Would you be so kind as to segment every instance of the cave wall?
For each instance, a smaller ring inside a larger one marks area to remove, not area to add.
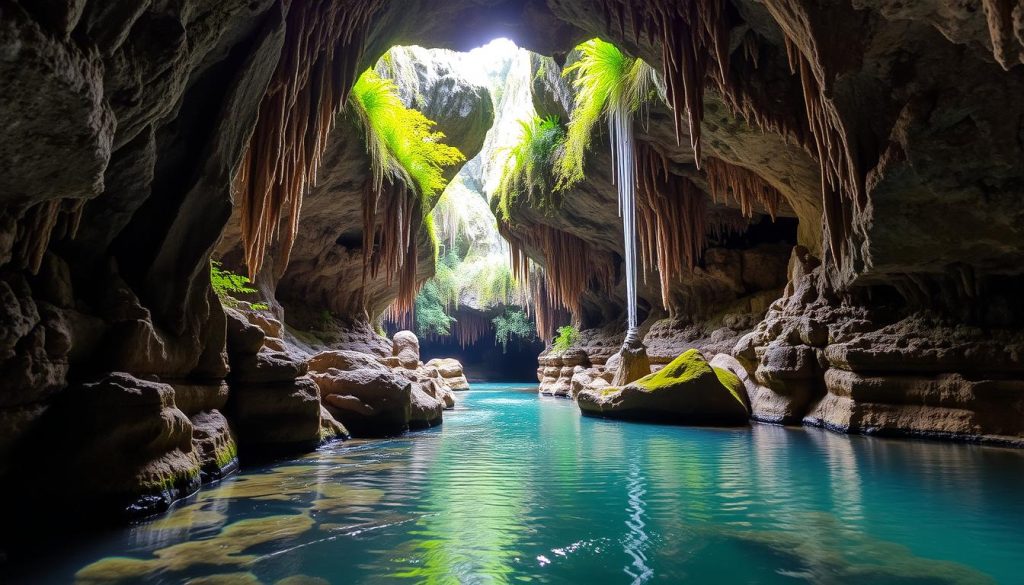
[[[47,435],[69,451],[67,461],[90,461],[96,475],[125,478],[81,491],[126,502],[143,492],[165,502],[193,488],[202,467],[232,460],[233,438],[220,410],[233,408],[223,394],[226,378],[259,391],[285,387],[295,406],[312,404],[303,366],[253,342],[258,334],[223,312],[209,289],[207,262],[232,214],[232,181],[284,42],[284,21],[292,3],[281,0],[180,1],[3,0],[0,5],[0,114],[6,122],[0,136],[0,366],[5,382],[0,398],[0,470],[5,485],[28,489],[60,485],[62,466],[32,466],[53,444],[28,438]],[[791,380],[804,381],[810,402],[765,420],[807,420],[842,430],[899,432],[1020,440],[1019,353],[1007,351],[994,361],[972,349],[996,340],[1015,348],[1021,327],[1019,297],[1024,235],[1021,219],[1024,100],[1019,7],[998,11],[1005,3],[862,0],[731,0],[724,9],[731,80],[742,100],[708,87],[702,128],[705,151],[757,173],[784,194],[788,211],[800,222],[786,289],[756,330],[732,351],[748,362],[759,396],[786,404]],[[638,34],[627,13],[609,13],[609,3],[587,0],[418,0],[385,2],[374,16],[360,65],[369,65],[394,43],[469,48],[503,34],[528,48],[561,58],[579,41],[599,35],[661,67],[659,40]],[[617,239],[605,191],[580,192],[558,221],[565,230],[583,227],[613,253]],[[650,139],[687,175],[695,157],[685,131],[678,142],[665,119],[653,112]],[[826,112],[832,146],[823,157],[806,134],[805,95]],[[858,363],[845,348],[891,338],[899,352]],[[832,157],[853,187],[839,194],[827,188]],[[925,424],[932,404],[962,417],[948,426]],[[613,319],[617,303],[596,298],[595,321]],[[927,364],[909,373],[893,355]],[[339,202],[335,212],[348,221],[352,202]],[[310,282],[296,296],[330,288]],[[271,322],[262,335],[275,340],[281,331]],[[925,403],[917,416],[902,406]],[[83,424],[96,411],[108,417]]]

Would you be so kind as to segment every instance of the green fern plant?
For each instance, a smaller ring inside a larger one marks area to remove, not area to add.
[[[596,124],[616,110],[634,112],[658,94],[655,70],[640,59],[629,57],[612,44],[596,38],[577,46],[581,58],[564,69],[563,76],[576,75],[572,85],[576,91],[575,105],[570,116],[563,155],[559,160],[557,190],[566,190],[584,179],[585,156],[590,147]]]
[[[503,353],[507,352],[508,345],[513,338],[528,339],[534,335],[534,325],[529,319],[523,310],[516,308],[508,308],[503,315],[496,316],[492,319],[495,335],[495,343],[501,346]]]
[[[269,310],[269,304],[262,302],[250,303],[237,298],[236,295],[252,295],[260,292],[256,288],[251,286],[250,278],[235,273],[224,268],[221,262],[210,260],[210,273],[211,285],[222,306],[230,308],[237,308],[245,306],[253,310]]]
[[[558,332],[552,344],[553,349],[557,351],[565,351],[574,345],[579,340],[579,333],[575,326],[567,325],[558,328]]]
[[[367,150],[370,155],[375,185],[379,188],[385,179],[400,181],[418,193],[424,202],[423,210],[430,210],[435,199],[444,189],[448,182],[444,175],[444,168],[464,161],[465,157],[458,149],[444,143],[445,134],[432,130],[436,123],[416,110],[404,107],[394,82],[369,69],[360,76],[350,94],[350,108],[364,131]]]
[[[508,149],[507,157],[495,195],[498,200],[498,210],[502,220],[509,221],[511,206],[519,196],[524,196],[536,206],[542,207],[551,203],[550,194],[554,186],[554,170],[557,164],[559,150],[566,140],[566,133],[557,116],[551,116],[544,118],[535,115],[531,120],[520,121],[521,133],[518,142]]]

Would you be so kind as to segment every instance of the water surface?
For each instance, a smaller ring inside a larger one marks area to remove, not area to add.
[[[894,583],[934,584],[1024,583],[1024,498],[1020,498],[1024,467],[1024,452],[976,446],[849,437],[818,430],[761,426],[731,430],[645,425],[581,418],[572,401],[538,398],[534,386],[476,384],[438,428],[389,440],[338,443],[298,460],[249,471],[200,492],[167,515],[62,551],[59,562],[48,562],[28,582],[65,582],[214,583],[585,583]]]

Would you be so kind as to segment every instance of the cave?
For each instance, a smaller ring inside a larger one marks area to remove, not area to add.
[[[15,583],[319,583],[446,582],[1010,583],[1018,581],[1024,509],[1017,496],[1024,458],[1024,4],[1015,0],[216,0],[0,0],[0,547],[0,581]]]

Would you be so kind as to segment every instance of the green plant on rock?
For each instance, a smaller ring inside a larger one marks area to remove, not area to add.
[[[379,188],[385,179],[401,182],[418,193],[424,200],[423,210],[429,210],[448,182],[444,175],[444,168],[464,161],[466,157],[456,148],[443,143],[444,133],[432,130],[436,123],[417,110],[405,107],[394,82],[369,69],[360,76],[350,94],[350,106],[365,133],[367,151],[370,155],[375,185]]]
[[[495,340],[496,344],[501,345],[503,353],[507,351],[508,344],[513,338],[528,339],[534,335],[535,327],[523,310],[516,308],[508,308],[503,314],[491,319],[495,329]]]
[[[249,278],[224,268],[221,262],[210,260],[210,273],[211,285],[222,306],[229,308],[247,307],[253,310],[269,310],[269,304],[262,302],[247,302],[237,298],[237,295],[253,295],[259,292],[252,284]]]
[[[553,342],[552,346],[555,351],[565,351],[574,345],[579,340],[579,333],[576,327],[569,325],[558,327],[557,333],[558,332]]]
[[[597,39],[593,39],[577,46],[581,58],[564,69],[563,75],[575,75],[573,86],[576,92],[575,103],[568,126],[563,157],[559,159],[557,190],[566,190],[584,179],[585,156],[590,147],[596,125],[615,111],[635,112],[658,94],[656,71],[641,59],[628,57],[613,44]]]
[[[537,207],[543,207],[551,203],[550,195],[554,187],[554,172],[558,162],[558,153],[566,138],[566,133],[557,116],[551,116],[544,118],[535,115],[531,120],[520,121],[521,133],[518,142],[509,148],[501,178],[495,194],[497,199],[500,218],[505,221],[509,221],[511,205],[520,197],[524,197]]]
[[[435,275],[422,286],[415,300],[414,313],[417,334],[423,336],[433,335],[446,336],[451,333],[451,326],[456,320],[448,313],[457,301],[458,295],[456,276],[454,268],[458,265],[459,260],[454,251],[450,251],[436,263]]]

